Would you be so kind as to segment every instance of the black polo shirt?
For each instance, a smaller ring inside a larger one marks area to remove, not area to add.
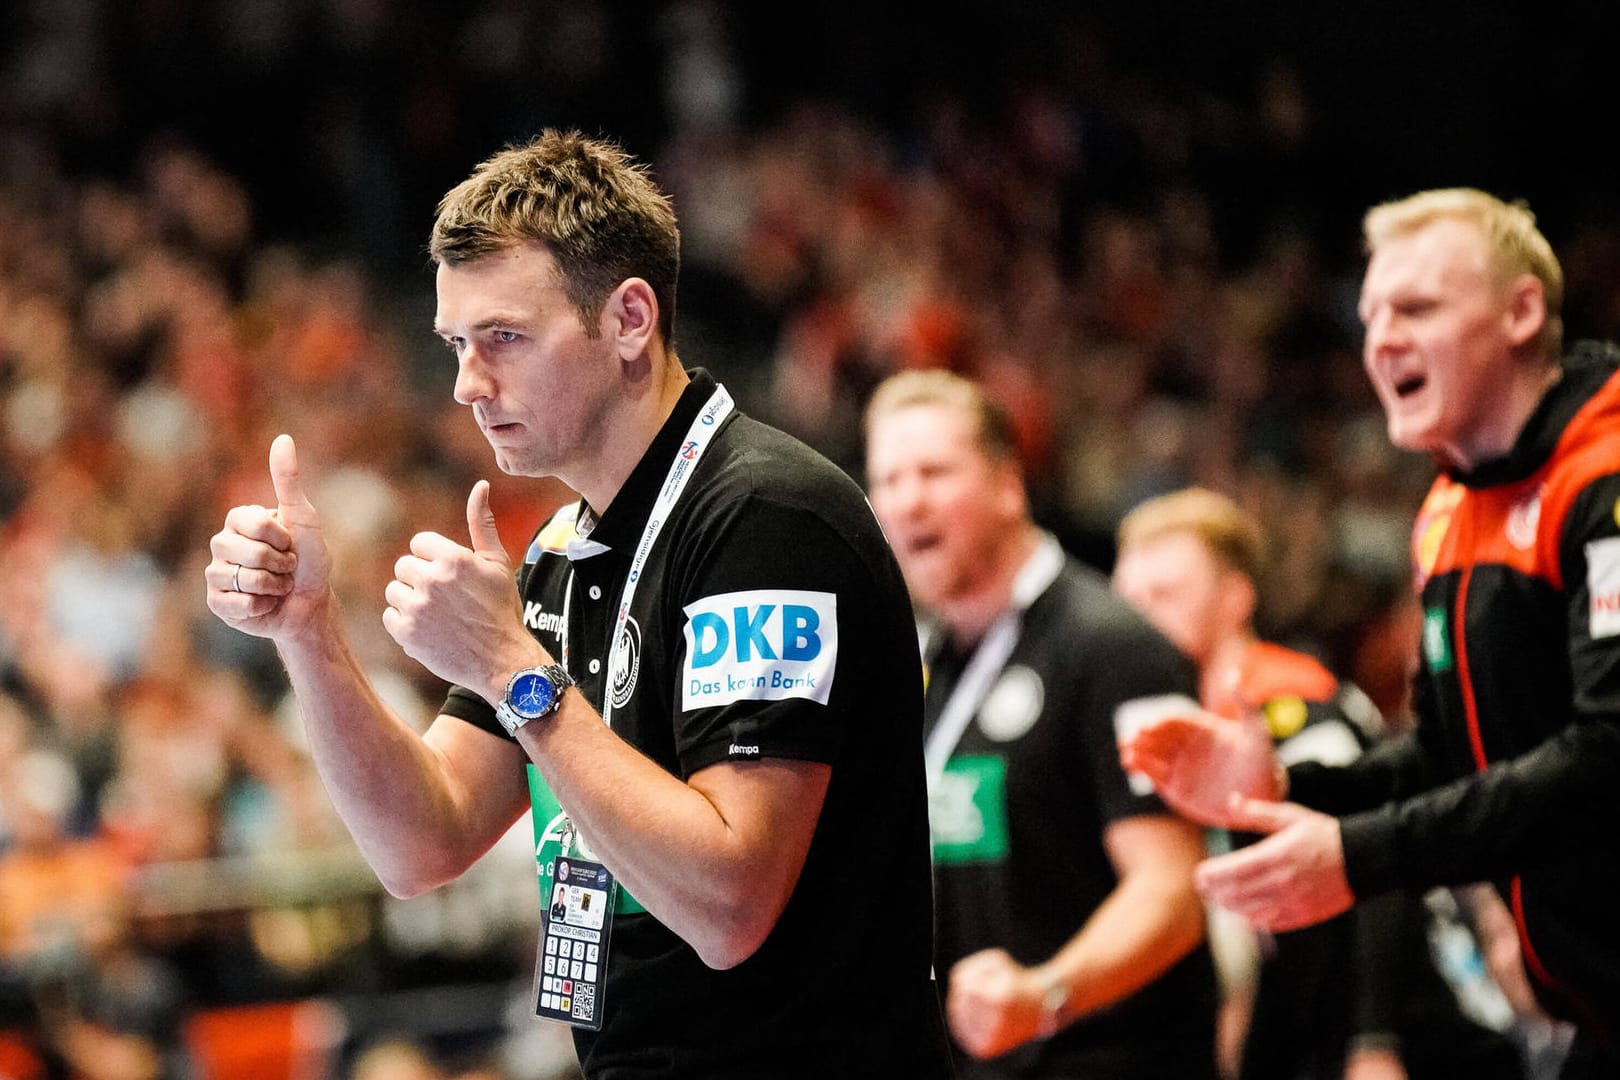
[[[921,729],[921,680],[908,595],[889,547],[858,486],[824,457],[778,431],[734,411],[720,426],[646,559],[625,626],[614,643],[615,617],[637,547],[670,468],[716,385],[700,370],[614,501],[582,540],[575,526],[578,505],[567,506],[537,532],[518,575],[526,626],[559,659],[566,620],[570,672],[599,712],[610,695],[612,730],[680,779],[717,762],[773,757],[827,763],[833,773],[801,878],[774,930],[754,955],[731,970],[713,971],[665,925],[627,900],[616,917],[600,1033],[575,1032],[582,1063],[588,1076],[726,1077],[944,1075],[945,1051],[930,972],[931,894]],[[464,688],[453,688],[442,710],[506,738],[488,704]]]
[[[1196,687],[1193,665],[1112,590],[1099,572],[1067,558],[1054,580],[1025,610],[1018,639],[953,749],[932,794],[938,922],[937,965],[942,981],[958,961],[985,948],[1002,948],[1024,966],[1045,962],[1069,941],[1119,884],[1103,838],[1109,824],[1125,818],[1168,813],[1144,778],[1127,776],[1119,762],[1118,737],[1148,720],[1195,707]],[[1082,1076],[1212,1078],[1216,987],[1211,955],[1202,943],[1163,975],[1128,997],[987,1063],[959,1059],[963,1077],[985,1078]],[[946,634],[934,633],[928,663],[926,726],[932,732],[972,657],[972,650],[953,649]]]

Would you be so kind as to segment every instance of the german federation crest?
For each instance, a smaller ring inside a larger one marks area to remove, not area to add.
[[[615,643],[610,669],[612,673],[612,684],[608,689],[612,708],[616,710],[624,708],[632,698],[637,683],[642,650],[642,644],[639,626],[634,618],[627,616]]]

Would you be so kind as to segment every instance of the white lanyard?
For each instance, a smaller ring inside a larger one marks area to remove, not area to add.
[[[618,645],[625,628],[634,594],[652,548],[703,454],[734,407],[733,400],[723,386],[718,385],[692,423],[680,448],[676,454],[638,542],[617,611],[613,633],[609,640],[607,669],[604,675],[601,715],[605,723],[611,724],[612,699],[616,665],[621,662]],[[574,573],[571,567],[562,610],[561,661],[565,669],[569,667],[569,612],[574,583]]]
[[[982,640],[964,669],[925,744],[925,762],[929,788],[934,787],[971,720],[1017,644],[1025,611],[1057,579],[1066,558],[1060,543],[1049,533],[1042,533],[1040,543],[1019,571],[1013,583],[1009,605]]]

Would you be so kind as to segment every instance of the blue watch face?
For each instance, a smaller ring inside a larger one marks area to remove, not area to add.
[[[510,706],[518,715],[528,719],[533,719],[545,714],[551,705],[556,695],[555,687],[548,679],[537,673],[529,673],[521,676],[515,680],[510,695]]]

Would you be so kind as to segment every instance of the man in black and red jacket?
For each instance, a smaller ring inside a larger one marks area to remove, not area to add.
[[[1198,879],[1205,896],[1267,930],[1313,924],[1387,889],[1491,880],[1515,916],[1527,974],[1541,1004],[1581,1031],[1564,1077],[1620,1075],[1620,764],[1620,349],[1584,342],[1562,357],[1562,270],[1528,209],[1468,188],[1426,192],[1370,210],[1363,225],[1370,257],[1359,305],[1366,331],[1364,362],[1397,446],[1431,453],[1441,470],[1414,528],[1413,557],[1425,620],[1414,698],[1417,731],[1343,767],[1276,765],[1265,731],[1205,714],[1161,722],[1122,747],[1127,766],[1147,773],[1170,804],[1209,823],[1270,834],[1261,843],[1203,864]]]
[[[1399,1076],[1413,1080],[1525,1080],[1521,1054],[1503,1029],[1513,1019],[1508,997],[1493,983],[1462,979],[1430,960],[1436,943],[1469,950],[1475,940],[1457,917],[1458,897],[1442,888],[1397,888],[1330,919],[1281,933],[1250,929],[1242,920],[1215,908],[1210,929],[1223,974],[1219,1045],[1224,1074],[1242,1080],[1344,1080]],[[1149,498],[1126,514],[1118,527],[1113,586],[1198,665],[1201,707],[1234,722],[1255,714],[1266,724],[1279,763],[1345,765],[1390,734],[1378,707],[1355,684],[1337,679],[1315,656],[1261,638],[1256,625],[1268,548],[1260,521],[1220,492],[1192,487]],[[1253,833],[1215,831],[1210,850],[1228,850],[1258,841]],[[1465,894],[1470,901],[1482,900],[1477,886]],[[1524,986],[1523,976],[1514,975],[1512,991]]]

